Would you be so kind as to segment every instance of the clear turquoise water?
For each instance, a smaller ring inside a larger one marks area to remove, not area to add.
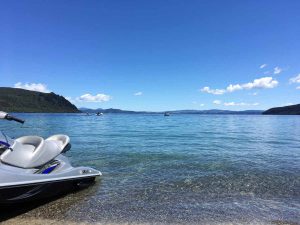
[[[57,133],[64,133],[70,136],[72,143],[72,150],[67,153],[73,164],[91,166],[103,172],[103,178],[92,187],[81,192],[72,194],[47,205],[33,210],[26,214],[30,216],[63,218],[72,221],[98,222],[167,223],[218,223],[222,222],[245,223],[275,223],[279,221],[300,222],[300,116],[226,115],[174,115],[167,117],[160,115],[138,115],[108,114],[100,117],[77,114],[21,114],[27,121],[25,125],[21,126],[11,122],[1,122],[0,128],[13,137],[32,134],[45,137]],[[54,211],[49,214],[49,207]]]

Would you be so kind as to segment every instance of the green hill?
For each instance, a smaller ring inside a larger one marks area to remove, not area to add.
[[[75,105],[72,104],[62,96],[57,95],[53,92],[49,93],[44,93],[15,88],[0,87],[0,111],[13,112],[19,112],[52,113],[75,113],[80,112]]]
[[[267,110],[263,112],[263,114],[268,115],[300,115],[300,104],[296,104],[298,105],[292,105],[281,107],[272,108]]]

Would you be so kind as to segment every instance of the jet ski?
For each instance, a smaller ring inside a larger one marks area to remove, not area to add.
[[[165,112],[164,115],[165,116],[170,116],[170,113],[169,112]]]
[[[71,191],[86,187],[94,183],[95,178],[102,175],[100,171],[87,167],[72,167],[67,157],[62,154],[70,149],[70,139],[67,135],[57,134],[45,139],[38,136],[24,136],[16,139],[12,139],[0,131],[0,205],[4,205],[43,199],[65,194]],[[24,120],[15,117],[4,112],[0,112],[0,119],[4,119],[24,123]]]

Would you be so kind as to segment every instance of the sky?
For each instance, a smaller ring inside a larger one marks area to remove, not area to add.
[[[187,1],[179,0],[71,0],[67,1],[57,0],[30,0],[24,1],[14,0],[0,1],[0,86],[21,88],[46,92],[52,92],[64,96],[78,107],[99,108],[119,108],[123,109],[157,111],[184,109],[226,109],[230,110],[267,109],[271,107],[300,103],[300,0],[294,0],[191,0]]]

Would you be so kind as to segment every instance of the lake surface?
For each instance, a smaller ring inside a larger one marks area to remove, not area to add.
[[[69,134],[73,148],[67,153],[74,166],[84,165],[94,167],[103,173],[102,178],[92,187],[40,206],[18,216],[24,218],[56,219],[62,221],[90,223],[94,222],[113,223],[179,223],[183,224],[204,223],[210,224],[227,223],[264,223],[269,224],[296,223],[300,222],[300,116],[227,115],[173,115],[169,117],[148,114],[142,115],[108,114],[100,117],[77,114],[22,114],[18,116],[27,119],[23,127],[13,122],[0,122],[0,129],[5,130],[8,135],[14,137],[25,135],[38,135],[46,137],[56,133]]]

